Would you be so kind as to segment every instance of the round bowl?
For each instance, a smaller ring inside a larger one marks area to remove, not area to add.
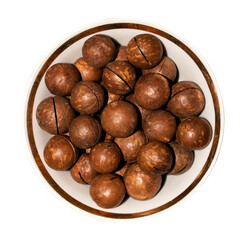
[[[115,21],[106,21],[103,23],[98,23],[80,30],[76,33],[72,34],[62,42],[42,61],[31,80],[31,84],[27,98],[25,114],[26,133],[28,146],[30,151],[33,164],[39,174],[50,189],[57,195],[78,209],[83,210],[96,215],[113,218],[133,218],[145,216],[160,212],[175,205],[191,194],[207,176],[215,163],[220,149],[223,132],[223,108],[219,90],[215,79],[210,69],[206,63],[191,47],[174,35],[158,26],[139,22]],[[111,209],[103,209],[97,206],[92,200],[89,194],[89,186],[79,184],[71,179],[70,171],[54,171],[47,166],[43,159],[43,150],[46,143],[52,135],[45,132],[38,126],[36,119],[36,110],[37,106],[41,100],[51,95],[45,85],[44,80],[45,73],[50,66],[56,63],[63,62],[72,63],[82,55],[81,49],[85,40],[95,34],[99,33],[109,35],[122,45],[126,45],[131,38],[136,35],[142,33],[149,33],[155,35],[161,40],[165,47],[168,56],[174,60],[178,68],[178,77],[179,81],[186,80],[194,81],[200,86],[204,93],[206,100],[206,105],[201,115],[209,121],[213,130],[213,135],[210,144],[203,150],[199,151],[195,151],[195,160],[193,165],[189,171],[181,175],[177,176],[168,175],[164,185],[161,190],[155,197],[150,200],[144,201],[138,201],[130,198],[118,207]]]

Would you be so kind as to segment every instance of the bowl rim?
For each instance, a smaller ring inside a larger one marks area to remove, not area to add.
[[[32,165],[36,172],[51,192],[59,198],[63,199],[65,203],[78,209],[98,216],[119,219],[128,219],[137,218],[154,214],[170,208],[181,202],[194,193],[208,176],[215,164],[220,151],[223,137],[224,121],[224,112],[222,98],[214,75],[206,61],[184,40],[175,34],[156,24],[149,23],[145,21],[133,20],[108,19],[100,22],[93,23],[77,30],[70,34],[62,41],[49,51],[48,55],[44,57],[32,75],[27,90],[24,113],[24,123],[25,141],[31,161]],[[202,73],[207,83],[212,96],[215,112],[215,126],[212,145],[209,155],[202,169],[188,188],[172,200],[156,208],[141,212],[133,213],[113,213],[93,208],[82,203],[72,197],[68,194],[55,182],[46,169],[39,155],[35,143],[32,122],[34,99],[40,82],[45,72],[58,55],[71,45],[82,38],[92,34],[96,34],[100,31],[125,28],[141,30],[158,35],[167,39],[174,43],[184,50],[193,60]]]

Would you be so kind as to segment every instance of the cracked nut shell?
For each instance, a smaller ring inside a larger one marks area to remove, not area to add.
[[[36,113],[36,118],[39,125],[42,129],[51,134],[62,134],[68,131],[70,122],[72,121],[75,116],[75,113],[70,104],[68,99],[62,97],[56,96],[52,97],[48,97],[41,101],[37,108]]]
[[[168,82],[166,78],[158,74],[150,73],[140,77],[135,86],[134,93],[135,98],[138,104],[139,105],[144,108],[150,110],[155,110],[161,107],[166,104],[168,99],[170,95],[170,90]]]
[[[203,109],[205,105],[205,99],[204,95],[202,91],[198,85],[192,82],[187,81],[183,81],[177,83],[172,86],[172,95],[169,101],[167,106],[169,110],[170,111],[176,116],[182,118],[198,115]]]
[[[194,159],[194,154],[192,150],[189,150],[185,148],[176,141],[174,141],[169,143],[169,144],[172,148],[174,153],[174,165],[172,169],[169,173],[169,174],[174,175],[179,175],[184,173],[188,171],[191,167],[193,163]]]
[[[176,138],[179,143],[186,148],[192,150],[199,150],[205,148],[209,143],[212,137],[212,129],[210,124],[205,118],[199,117],[190,117],[181,121],[179,125],[178,126],[176,134]]]
[[[73,179],[77,182],[83,184],[90,184],[93,179],[100,174],[91,167],[89,157],[90,159],[89,154],[85,153],[84,152],[70,170],[70,173]]]
[[[143,129],[146,136],[149,141],[155,141],[153,140],[159,141],[165,143],[169,142],[174,136],[175,135],[177,126],[175,118],[172,114],[166,111],[162,110],[155,110],[148,115],[143,124]]]
[[[77,149],[69,139],[67,136],[60,135],[56,135],[51,138],[50,139],[47,143],[44,149],[44,159],[48,166],[53,169],[56,170],[61,171],[68,170],[76,161],[78,157],[78,151]]]
[[[123,155],[123,157],[126,162],[133,162],[137,161],[137,158],[140,147],[146,143],[146,138],[143,132],[139,130],[138,131],[126,138],[115,138],[114,141],[119,147],[120,148]]]
[[[134,65],[135,67],[143,69],[146,68],[152,68],[158,64],[161,60],[163,53],[163,49],[161,41],[156,37],[150,34],[139,34],[130,40],[127,46],[126,51],[126,55],[130,63]]]
[[[82,81],[77,84],[76,84],[72,90],[71,95],[71,99],[70,101],[73,108],[81,114],[90,114],[95,113],[100,110],[103,105],[105,96],[104,93],[103,89],[96,83],[92,81]]]
[[[128,93],[134,88],[136,81],[136,73],[134,68],[129,62],[125,61],[114,61],[110,63],[104,68],[102,78],[102,82],[107,91],[112,93],[115,94],[123,95]]]
[[[115,45],[109,36],[99,34],[93,36],[86,40],[82,48],[82,52],[83,58],[89,65],[97,68],[101,68],[106,66],[107,64],[113,60],[116,54],[116,50]]]
[[[121,152],[119,148],[115,143],[111,142],[100,142],[93,147],[90,152],[90,163],[91,165],[97,172],[102,173],[110,173],[115,171],[119,166],[121,159]]]
[[[100,81],[102,76],[102,69],[100,68],[96,68],[92,66],[91,66],[82,58],[80,58],[76,60],[74,64],[80,73],[81,75],[81,79],[84,81]]]
[[[101,124],[103,129],[110,135],[114,137],[127,137],[133,133],[137,126],[138,119],[138,115],[137,111],[133,105],[125,101],[119,100],[110,103],[104,108],[101,114]]]
[[[72,142],[78,147],[82,149],[85,149],[90,148],[100,141],[98,140],[100,140],[102,133],[102,129],[100,124],[98,120],[91,116],[83,115],[85,116],[79,116],[74,119],[71,123],[69,127],[69,135]]]
[[[169,147],[165,144],[157,141],[152,141],[147,143],[141,147],[138,156],[138,163],[140,168],[144,171],[150,174],[154,174],[161,175],[168,172],[171,169],[173,161],[173,157],[172,152]]]
[[[59,63],[50,67],[47,71],[45,77],[45,83],[50,92],[55,95],[62,96],[69,96],[71,93],[72,89],[79,80],[80,82],[80,75],[77,68],[72,64],[63,63]]]
[[[141,170],[137,163],[132,163],[128,168],[124,176],[124,182],[129,196],[137,200],[147,200],[153,198],[160,189],[162,183],[162,179],[161,175],[153,175],[149,174],[144,171]]]
[[[143,69],[142,72],[143,75],[150,73],[155,73],[160,74],[172,82],[174,82],[176,78],[177,74],[177,68],[173,60],[166,56],[164,56],[159,64],[153,68],[147,69]]]
[[[124,198],[126,193],[126,189],[121,177],[115,174],[102,174],[98,176],[91,182],[89,191],[92,199],[99,207],[106,208],[111,208],[116,207],[121,204]]]

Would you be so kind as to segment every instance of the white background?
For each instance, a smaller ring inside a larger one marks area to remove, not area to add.
[[[220,239],[239,239],[240,191],[240,165],[239,148],[240,122],[239,118],[240,104],[240,79],[239,75],[240,63],[240,46],[239,9],[237,0],[219,1],[176,1],[156,1],[152,0],[142,1],[112,1],[103,0],[99,1],[44,1],[22,1],[1,1],[0,6],[0,67],[0,102],[1,106],[0,123],[1,128],[0,183],[0,239],[122,239]],[[106,18],[134,18],[159,24],[182,37],[206,59],[216,76],[223,98],[226,119],[224,139],[219,158],[212,172],[202,186],[189,198],[175,208],[153,216],[131,221],[126,220],[120,221],[102,219],[76,211],[57,199],[44,185],[34,171],[32,167],[24,145],[22,115],[24,108],[24,100],[31,74],[43,56],[60,40],[67,34],[89,23]]]

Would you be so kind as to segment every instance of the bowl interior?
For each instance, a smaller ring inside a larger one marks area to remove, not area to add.
[[[61,196],[74,205],[85,210],[98,214],[108,216],[119,217],[147,215],[151,213],[159,211],[172,205],[189,193],[202,178],[205,170],[210,166],[214,155],[213,147],[216,148],[217,143],[213,143],[213,138],[206,149],[199,151],[195,151],[195,157],[194,164],[188,172],[178,176],[168,176],[164,185],[161,190],[153,199],[145,201],[138,201],[130,198],[118,207],[111,209],[101,209],[91,199],[89,193],[89,186],[78,184],[71,178],[69,170],[62,172],[53,170],[46,165],[43,159],[43,150],[46,143],[52,135],[45,132],[38,126],[35,115],[37,106],[41,100],[51,95],[45,85],[44,76],[46,69],[53,64],[63,62],[68,63],[72,63],[82,55],[81,51],[84,41],[99,31],[98,33],[105,34],[115,39],[122,45],[126,45],[131,38],[140,33],[146,33],[147,29],[142,28],[138,29],[136,27],[130,28],[119,27],[117,25],[108,29],[89,31],[84,37],[77,35],[70,40],[70,43],[65,43],[49,59],[44,59],[42,71],[37,73],[29,98],[28,111],[28,135],[35,162],[43,176],[48,182]],[[161,40],[165,47],[167,55],[174,60],[177,66],[179,75],[179,81],[187,80],[196,82],[203,90],[206,100],[206,106],[201,116],[206,118],[211,124],[213,131],[213,136],[217,134],[215,126],[216,120],[216,96],[213,96],[210,86],[213,87],[213,84],[208,82],[198,62],[198,58],[193,59],[195,55],[188,51],[176,42],[174,38],[168,37],[160,31],[155,34]],[[153,35],[155,31],[149,31]]]

